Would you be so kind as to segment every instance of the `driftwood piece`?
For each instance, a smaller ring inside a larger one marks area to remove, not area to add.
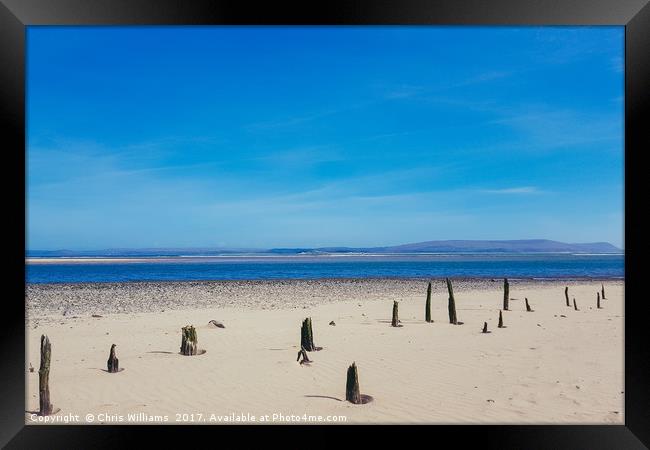
[[[222,323],[218,321],[214,320],[210,320],[208,323],[213,325],[218,328],[225,328],[225,325]]]
[[[425,307],[425,320],[428,324],[433,322],[431,314],[431,298],[432,286],[430,281],[427,289],[427,293]]]
[[[393,327],[397,327],[401,325],[399,325],[398,310],[398,302],[394,300],[392,311],[392,317],[391,326]]]
[[[455,304],[455,300],[454,296],[452,283],[449,278],[446,278],[446,281],[449,295],[448,306],[449,318],[450,324],[454,324],[454,325],[458,324]]]
[[[336,326],[336,323],[333,321],[332,321],[328,324],[331,326]]]
[[[346,400],[354,404],[361,404],[362,402],[359,386],[358,375],[357,367],[354,361],[347,371],[346,390]]]
[[[196,330],[193,326],[189,325],[182,328],[182,341],[180,350],[181,354],[188,356],[198,355],[198,339],[197,335]]]
[[[308,357],[307,353],[304,347],[301,347],[301,348],[298,352],[297,360],[301,365],[311,363],[311,362]]]
[[[49,378],[51,355],[51,345],[49,339],[46,335],[42,335],[40,343],[40,357],[41,355],[39,373],[39,415],[44,416],[49,416],[54,411],[50,400]]]
[[[507,278],[504,278],[504,291],[503,306],[503,310],[508,310],[509,308],[509,283]]]
[[[115,347],[116,349],[116,344],[112,344],[110,351],[109,357],[107,361],[107,371],[110,373],[115,373],[119,371],[119,361],[117,357],[116,356]]]

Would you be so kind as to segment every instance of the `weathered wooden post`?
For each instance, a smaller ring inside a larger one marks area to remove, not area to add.
[[[115,373],[119,371],[119,361],[117,357],[116,356],[115,349],[116,345],[112,344],[110,351],[109,357],[107,363],[107,368],[109,373]]]
[[[602,300],[606,299],[605,295],[604,284],[601,284]]]
[[[359,386],[357,366],[354,361],[347,371],[346,392],[346,400],[354,404],[361,404],[362,402]]]
[[[530,306],[527,298],[525,298],[525,304],[527,313],[528,312],[533,312],[533,311]]]
[[[602,309],[601,306],[601,305],[600,301],[601,297],[599,292],[597,292],[597,309]]]
[[[574,310],[577,311],[578,311],[578,309],[575,298],[573,298],[573,302]]]
[[[566,306],[570,307],[571,306],[569,301],[568,290],[568,285],[567,287],[566,285],[565,290]]]
[[[301,328],[301,348],[303,348],[307,351],[315,351],[316,348],[314,344],[313,338],[312,323],[311,318],[307,318],[303,320]]]
[[[488,333],[488,331],[487,322],[484,322],[484,324],[483,328],[482,333]]]
[[[508,280],[506,277],[504,280],[504,295],[503,306],[503,310],[508,310],[509,304],[509,285]]]
[[[198,339],[196,331],[194,327],[190,325],[186,325],[188,326],[182,327],[182,341],[180,350],[182,355],[190,356],[198,354]]]
[[[502,328],[504,327],[503,323],[502,312],[500,309],[499,314],[498,328]]]
[[[446,278],[446,280],[449,296],[448,308],[450,324],[456,325],[458,323],[457,318],[455,305],[455,301],[453,291],[453,287],[451,282],[449,278]]]
[[[51,345],[49,339],[45,334],[41,336],[40,352],[41,360],[40,359],[39,378],[39,415],[44,416],[49,416],[54,411],[50,401],[49,380],[49,376],[51,356]]]
[[[433,321],[431,317],[431,297],[432,287],[431,282],[429,282],[427,290],[426,304],[425,307],[425,321],[428,323],[432,323]]]
[[[392,312],[392,317],[391,326],[394,327],[398,327],[399,325],[398,312],[398,302],[394,301]]]
[[[302,364],[309,363],[311,362],[308,357],[308,356],[304,347],[301,347],[301,349],[298,353],[297,361],[302,365]],[[302,361],[301,359],[302,357]]]

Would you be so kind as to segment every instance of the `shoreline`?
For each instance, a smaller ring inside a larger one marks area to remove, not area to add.
[[[449,277],[452,281],[467,282],[502,282],[505,277],[483,276],[452,276],[447,277],[439,276],[376,276],[354,277],[328,277],[298,278],[294,277],[280,278],[257,278],[205,279],[153,279],[110,281],[81,281],[37,282],[25,280],[25,286],[57,286],[102,285],[115,284],[113,285],[132,284],[184,284],[207,283],[228,283],[297,282],[325,282],[330,281],[334,282],[359,281],[367,280],[376,281],[443,281]],[[536,282],[591,281],[624,281],[626,276],[581,276],[567,275],[563,276],[542,277],[534,276],[507,276],[508,280],[513,281]]]
[[[430,277],[424,278],[356,278],[244,280],[151,281],[58,283],[25,283],[26,320],[42,320],[42,316],[53,317],[78,316],[90,313],[98,314],[159,312],[169,310],[187,310],[206,308],[240,307],[251,310],[305,309],[324,304],[332,304],[356,300],[363,301],[400,300],[406,296],[422,297],[429,280],[432,284],[432,294],[446,298],[447,292],[445,278]],[[617,286],[624,286],[625,279],[602,278],[524,279],[508,278],[512,289],[543,288],[557,288],[560,296],[565,286],[574,284],[593,285],[594,289],[605,283]],[[502,290],[503,278],[458,277],[452,278],[455,293]]]
[[[452,258],[456,257],[467,258],[475,257],[479,258],[494,257],[498,258],[509,257],[517,258],[528,257],[548,257],[552,256],[563,257],[571,256],[578,257],[625,257],[625,252],[617,253],[609,252],[605,253],[553,252],[416,252],[412,253],[321,253],[289,254],[233,254],[211,255],[167,255],[145,256],[108,256],[104,255],[90,256],[33,256],[25,257],[25,265],[63,264],[144,263],[159,263],[226,262],[230,260],[239,262],[268,260],[273,261],[308,260],[318,261],[335,259],[364,260],[374,259],[395,260],[410,258],[414,259],[435,258]]]

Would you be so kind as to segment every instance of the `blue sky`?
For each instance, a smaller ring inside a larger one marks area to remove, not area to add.
[[[607,241],[623,247],[624,154],[623,127],[623,27],[200,27],[29,27],[27,34],[27,236],[29,249],[90,249],[136,247],[203,247],[354,246],[387,245],[438,239],[510,239],[543,238],[571,242]]]

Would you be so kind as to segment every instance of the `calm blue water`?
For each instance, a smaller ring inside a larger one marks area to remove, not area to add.
[[[171,281],[212,280],[278,279],[358,278],[371,277],[423,277],[552,278],[574,277],[603,278],[624,278],[624,255],[476,255],[379,256],[373,257],[283,257],[263,258],[237,257],[152,259],[134,262],[102,262],[30,263],[26,264],[27,283],[111,282],[164,280]]]

